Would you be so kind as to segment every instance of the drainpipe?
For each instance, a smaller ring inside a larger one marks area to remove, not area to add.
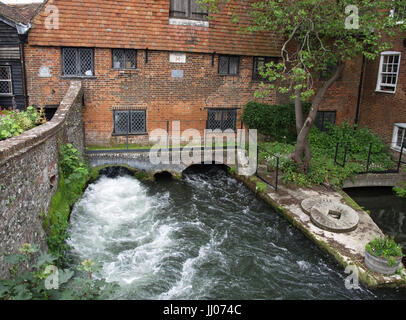
[[[359,124],[360,108],[362,97],[363,86],[365,70],[366,60],[365,55],[362,55],[362,64],[360,78],[358,90],[357,104],[355,120],[355,124],[357,125]]]
[[[27,82],[26,70],[25,57],[25,50],[24,46],[25,40],[20,38],[20,48],[21,56],[22,62],[21,60],[22,70],[22,75],[23,79],[22,80],[24,99],[24,108],[27,109],[28,105],[28,101]]]

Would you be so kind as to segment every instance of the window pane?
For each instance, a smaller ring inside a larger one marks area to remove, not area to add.
[[[10,80],[11,78],[11,72],[10,67],[6,66],[0,66],[0,80]]]
[[[170,12],[171,16],[176,17],[186,17],[187,0],[171,0],[171,8]]]
[[[135,50],[126,50],[125,53],[125,66],[123,66],[127,69],[136,69],[137,51]]]
[[[239,57],[230,57],[230,65],[229,74],[238,74]]]
[[[12,94],[12,90],[11,73],[11,68],[8,66],[0,66],[0,94]]]
[[[219,59],[219,73],[222,74],[228,74],[229,57],[227,56],[220,56]]]
[[[77,59],[76,55],[78,51],[74,48],[64,48],[63,51],[63,74],[66,75],[77,75],[77,65],[76,67]]]
[[[208,110],[208,116],[207,125],[207,129],[215,130],[217,129],[221,129],[221,119],[222,115],[221,110]]]
[[[92,49],[79,49],[80,67],[80,75],[91,76],[93,76],[93,53]]]
[[[130,129],[130,133],[145,133],[146,131],[146,111],[144,110],[132,110],[131,113]]]
[[[224,130],[231,129],[235,131],[236,127],[236,110],[224,110],[223,113],[223,117],[222,130]]]
[[[114,129],[115,133],[120,134],[127,134],[128,130],[128,123],[129,111],[115,111],[114,114]]]
[[[405,129],[402,128],[398,128],[397,133],[397,135],[396,146],[400,147],[402,146],[403,136],[404,138],[404,133]]]
[[[195,19],[206,19],[207,15],[207,9],[205,8],[200,7],[196,2],[196,0],[190,0],[190,18]]]
[[[113,68],[118,69],[120,69],[124,67],[124,55],[123,50],[117,49],[113,49],[113,53],[112,51],[113,57]]]

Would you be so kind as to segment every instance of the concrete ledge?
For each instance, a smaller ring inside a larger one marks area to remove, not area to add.
[[[352,179],[347,179],[344,183],[343,188],[371,187],[392,187],[396,186],[400,183],[406,181],[406,173],[396,173],[378,174],[374,174],[371,173],[367,174],[361,174],[356,176]]]

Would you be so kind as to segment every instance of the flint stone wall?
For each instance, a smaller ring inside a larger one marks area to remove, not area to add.
[[[84,133],[82,117],[82,100],[83,94],[81,81],[73,81],[52,120],[42,125],[25,132],[19,136],[8,139],[0,142],[0,278],[7,275],[7,267],[3,262],[3,252],[16,252],[25,243],[37,244],[43,250],[47,249],[45,232],[43,228],[41,215],[48,212],[52,195],[56,191],[59,179],[58,170],[58,152],[60,144],[72,143],[79,151],[84,152]]]

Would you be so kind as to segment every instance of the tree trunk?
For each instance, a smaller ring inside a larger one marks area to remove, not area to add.
[[[342,72],[345,67],[345,62],[343,62],[338,65],[336,70],[333,76],[327,81],[324,84],[318,91],[313,101],[312,106],[308,115],[298,134],[296,146],[294,151],[291,156],[292,160],[297,163],[302,165],[302,170],[307,173],[309,166],[311,157],[310,146],[307,138],[316,117],[319,106],[323,99],[326,93],[333,83],[338,79]],[[298,126],[298,116],[296,113],[296,121]],[[295,102],[295,111],[297,111],[296,106],[296,97]]]

